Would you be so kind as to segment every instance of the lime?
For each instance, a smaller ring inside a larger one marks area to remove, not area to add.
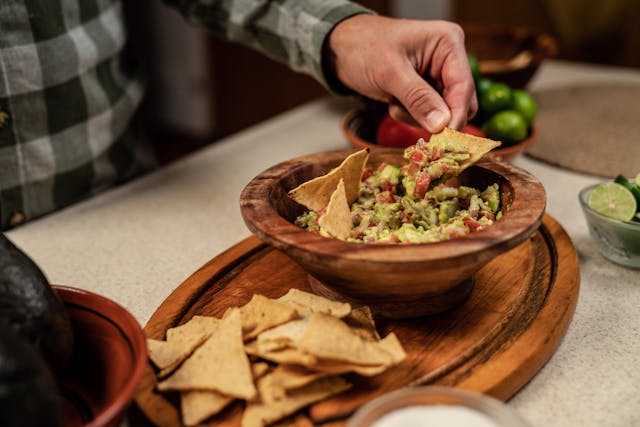
[[[637,209],[637,203],[632,193],[622,185],[615,182],[607,182],[598,185],[590,192],[588,199],[588,206],[601,214],[623,221],[630,221],[634,216]]]
[[[479,99],[480,107],[485,114],[489,115],[510,108],[512,104],[512,90],[508,85],[501,83],[495,83],[495,82],[489,86]]]
[[[501,141],[504,145],[510,145],[524,140],[527,136],[528,125],[525,119],[519,112],[511,110],[504,110],[495,114],[487,121],[483,125],[482,129],[489,138]]]
[[[640,173],[638,173],[635,178],[635,184],[640,187]]]
[[[623,175],[619,175],[615,178],[614,182],[618,183],[626,188],[632,193],[635,198],[637,203],[640,204],[640,187],[639,187],[630,181]]]
[[[529,124],[531,124],[537,113],[537,105],[535,101],[530,94],[522,90],[513,90],[512,95],[512,109],[521,113],[522,115]]]
[[[477,81],[481,76],[479,66],[479,64],[477,60],[473,55],[469,54],[468,55],[468,60],[474,80],[475,81]]]
[[[476,80],[476,91],[478,96],[478,100],[484,94],[493,83],[491,79],[484,77],[480,77],[480,78]]]

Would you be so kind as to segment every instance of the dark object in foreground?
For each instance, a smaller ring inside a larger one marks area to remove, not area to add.
[[[35,263],[3,234],[0,234],[0,324],[8,326],[31,342],[42,354],[49,363],[54,372],[59,373],[64,370],[69,362],[73,348],[73,336],[69,318],[62,303],[42,272]]]
[[[55,427],[60,425],[60,404],[55,381],[50,369],[40,353],[35,349],[27,339],[16,332],[6,324],[0,324],[0,419],[3,427],[31,427],[48,426]]]

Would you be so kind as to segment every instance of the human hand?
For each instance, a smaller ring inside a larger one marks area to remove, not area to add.
[[[389,113],[396,119],[410,121],[409,117],[432,133],[440,132],[445,126],[460,130],[476,112],[478,107],[473,79],[464,45],[464,33],[458,25],[444,21],[425,21],[397,19],[373,15],[362,14],[351,17],[338,24],[330,34],[327,44],[329,65],[337,78],[347,87],[369,98],[389,104]]]

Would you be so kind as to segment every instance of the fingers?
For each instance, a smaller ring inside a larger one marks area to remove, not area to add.
[[[450,108],[451,114],[451,119],[448,125],[450,128],[458,130],[465,126],[468,120],[474,116],[478,109],[478,104],[475,92],[475,89],[473,85],[461,84],[457,86],[466,86],[464,87],[454,87],[448,89],[444,96],[445,99]]]
[[[449,107],[437,91],[432,87],[411,67],[407,67],[390,74],[384,81],[385,89],[392,95],[402,104],[417,123],[432,133],[440,132],[446,126],[450,123],[451,115]],[[400,107],[391,105],[390,109],[391,114],[402,114]]]
[[[420,125],[411,115],[404,107],[404,106],[395,99],[389,102],[388,109],[389,115],[396,120],[403,122],[416,127],[420,127]]]

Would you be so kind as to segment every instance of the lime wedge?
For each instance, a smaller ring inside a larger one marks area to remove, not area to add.
[[[620,184],[615,182],[607,182],[598,185],[593,189],[589,195],[588,202],[589,207],[602,214],[619,220],[628,221],[633,218],[637,210],[637,203],[635,197],[627,188]]]
[[[626,188],[632,193],[635,198],[638,205],[640,205],[640,187],[639,187],[629,180],[623,175],[619,175],[615,178],[615,182],[622,185]]]

